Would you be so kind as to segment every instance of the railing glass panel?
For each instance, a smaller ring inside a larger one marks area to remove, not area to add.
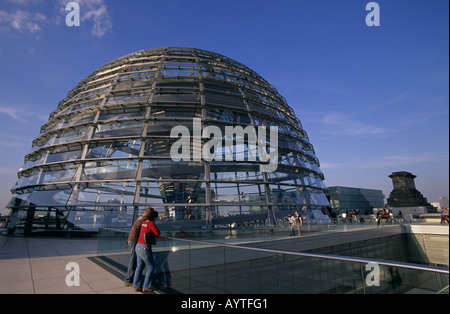
[[[153,248],[156,265],[155,287],[167,293],[198,294],[317,294],[324,293],[339,294],[343,293],[362,294],[418,293],[448,293],[449,278],[448,269],[422,265],[322,254],[288,252],[191,240],[187,238],[158,238],[157,243]],[[128,233],[112,229],[99,229],[98,257],[125,273],[129,260],[129,250],[125,251]]]

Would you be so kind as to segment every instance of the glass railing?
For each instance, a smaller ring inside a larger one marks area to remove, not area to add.
[[[448,293],[449,277],[449,269],[445,268],[423,265],[323,254],[290,252],[200,241],[187,238],[164,237],[159,239],[153,249],[156,265],[155,288],[166,293],[197,294],[339,294],[347,293],[358,294],[425,293]],[[125,274],[129,259],[129,252],[125,250],[128,233],[123,231],[111,229],[100,229],[98,241],[98,257]]]

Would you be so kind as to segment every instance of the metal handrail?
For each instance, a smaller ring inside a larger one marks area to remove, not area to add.
[[[201,244],[206,245],[211,245],[230,248],[239,249],[277,254],[281,254],[305,257],[335,260],[352,262],[365,263],[376,263],[379,265],[390,266],[409,269],[415,270],[428,271],[445,274],[449,274],[449,269],[440,267],[416,264],[389,261],[374,259],[333,255],[312,253],[298,252],[293,252],[269,249],[248,247],[241,246],[235,245],[218,243],[195,240],[178,238],[168,237],[160,237],[162,238],[177,241],[189,242]]]

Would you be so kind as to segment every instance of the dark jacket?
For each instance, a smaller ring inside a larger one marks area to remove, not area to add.
[[[131,229],[129,234],[128,241],[131,242],[137,243],[139,239],[140,231],[143,220],[143,218],[141,215],[134,223]]]

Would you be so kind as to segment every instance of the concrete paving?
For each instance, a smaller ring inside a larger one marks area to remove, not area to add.
[[[0,233],[0,294],[136,294],[132,287],[125,287],[123,280],[112,274],[88,258],[96,257],[97,247],[97,238],[79,239],[65,239],[36,237],[8,236]],[[66,270],[66,265],[71,262],[79,264],[80,274],[80,286],[67,286],[66,277],[72,280],[71,272],[75,269]]]

